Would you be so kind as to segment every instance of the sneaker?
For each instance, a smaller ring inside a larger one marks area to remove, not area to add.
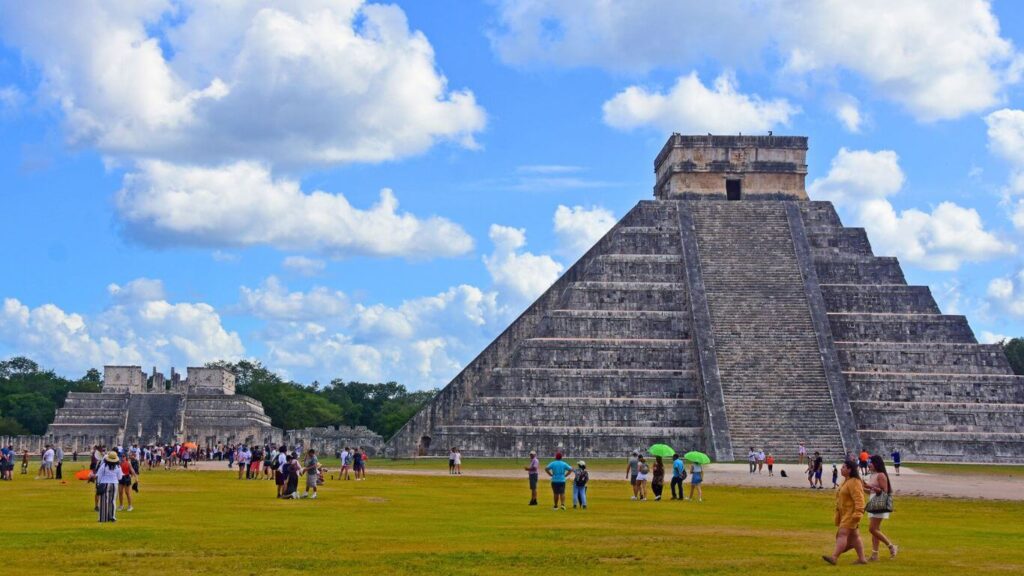
[[[317,497],[317,493],[314,493],[314,495],[313,493],[311,497],[310,495],[310,499],[316,499]]]
[[[700,503],[704,502],[703,501],[701,497],[698,501]]]
[[[586,507],[588,506],[584,505],[583,504],[582,509],[586,510],[588,508]]]
[[[661,496],[660,495],[655,497],[655,501],[659,501],[661,500]]]
[[[119,506],[117,509],[117,511],[124,511],[124,507],[123,506]]]
[[[572,507],[574,510],[578,508],[576,507],[578,506],[574,505]]]
[[[558,508],[557,506],[553,506],[552,510],[557,512]]]
[[[529,504],[529,506],[534,506],[538,505],[537,501],[535,500],[531,500]]]
[[[99,507],[97,506],[94,507],[94,512],[98,512],[99,511]]]
[[[128,512],[132,512],[133,511],[133,507],[131,506],[130,505],[127,509]]]
[[[890,559],[895,559],[897,555],[899,548],[897,545],[893,544],[889,546],[890,555]]]
[[[565,509],[566,511],[566,507],[563,505],[559,508],[564,511]]]
[[[637,497],[636,496],[632,496],[631,499],[631,500],[635,500],[633,501],[637,500]]]

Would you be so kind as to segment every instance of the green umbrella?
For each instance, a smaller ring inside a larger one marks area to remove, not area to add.
[[[697,451],[688,452],[684,455],[684,459],[693,462],[703,465],[711,464],[711,459],[705,454],[701,452]]]
[[[666,444],[654,444],[648,448],[647,452],[654,456],[668,457],[672,457],[676,453],[673,448],[672,448]]]

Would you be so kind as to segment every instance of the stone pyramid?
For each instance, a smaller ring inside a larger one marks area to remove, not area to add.
[[[896,258],[874,256],[864,229],[844,227],[830,202],[808,201],[805,190],[807,138],[771,136],[686,136],[673,134],[655,161],[655,201],[641,201],[386,444],[389,456],[442,455],[457,445],[465,455],[507,457],[560,450],[574,456],[619,456],[660,441],[682,450],[700,449],[719,462],[745,458],[748,447],[764,448],[784,457],[794,457],[799,441],[833,459],[860,448],[885,454],[897,447],[911,460],[1024,462],[1024,379],[1014,376],[999,345],[979,345],[964,316],[942,315],[926,286],[908,286]]]

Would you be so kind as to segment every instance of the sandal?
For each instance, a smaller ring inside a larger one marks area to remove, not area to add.
[[[889,547],[890,555],[890,559],[895,559],[897,555],[899,549],[897,545],[893,544],[892,543]]]
[[[836,560],[834,559],[830,556],[826,555],[822,555],[822,559],[826,562],[834,566],[836,565]]]

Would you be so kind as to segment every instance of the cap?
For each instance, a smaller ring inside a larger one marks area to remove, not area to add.
[[[536,451],[532,450],[529,453],[530,456],[534,456],[536,455]]]
[[[581,460],[579,461],[578,462],[578,466],[585,468],[586,466],[586,465],[585,461]]]
[[[562,455],[563,456],[561,452],[556,452],[555,457],[556,460],[558,460],[562,459]]]

